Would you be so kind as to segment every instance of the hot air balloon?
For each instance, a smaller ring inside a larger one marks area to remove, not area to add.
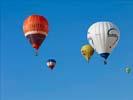
[[[53,69],[54,68],[56,64],[56,60],[54,59],[48,59],[47,64],[48,68],[49,67],[52,71]]]
[[[91,45],[102,58],[104,58],[104,64],[105,64],[108,62],[106,61],[108,57],[112,51],[116,46],[118,42],[120,37],[120,33],[118,28],[111,22],[106,22],[106,21],[104,22],[97,22],[90,26],[90,29],[89,27],[87,37],[89,41],[89,42]]]
[[[39,48],[44,40],[48,34],[48,23],[47,19],[42,16],[38,15],[33,15],[29,16],[29,17],[25,19],[23,26],[23,29],[25,37],[28,38],[29,41],[33,48],[35,49],[37,55],[37,53]]]
[[[84,56],[87,61],[89,61],[89,60],[93,54],[94,52],[94,50],[91,45],[87,44],[85,45],[83,45],[81,49],[81,54]]]
[[[124,71],[129,74],[130,74],[132,70],[131,67],[125,67]]]

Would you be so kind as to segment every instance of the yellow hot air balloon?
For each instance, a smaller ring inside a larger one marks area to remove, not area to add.
[[[81,54],[84,56],[87,61],[89,61],[89,60],[93,54],[94,52],[94,50],[91,45],[87,44],[85,45],[83,45],[81,49]]]

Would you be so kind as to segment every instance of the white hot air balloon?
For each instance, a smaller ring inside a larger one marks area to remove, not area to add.
[[[106,64],[107,63],[106,61],[111,52],[116,46],[118,42],[120,37],[120,33],[118,28],[112,23],[110,22],[106,22],[106,21],[104,22],[97,22],[90,26],[90,28],[88,30],[87,38],[89,41],[89,42],[94,49],[95,49],[98,54],[105,59],[104,63]]]

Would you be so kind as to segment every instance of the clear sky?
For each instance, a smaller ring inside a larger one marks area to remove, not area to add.
[[[59,0],[3,0],[1,6],[1,35],[0,39],[1,43],[1,65],[0,63],[1,71],[1,85],[0,89],[2,93],[0,97],[3,100],[133,100],[133,75],[128,75],[123,72],[123,68],[128,65],[133,67],[133,0],[109,0],[111,1],[103,0],[99,1],[95,0],[65,0],[67,1]],[[103,65],[103,60],[96,52],[88,64],[80,53],[80,49],[82,45],[88,43],[86,36],[88,27],[93,23],[98,21],[110,21],[117,25],[121,32],[121,36],[118,45],[114,50],[110,56],[108,60],[108,65]],[[33,49],[27,40],[24,36],[22,28],[23,23],[24,19],[32,14],[39,14],[44,16],[48,19],[49,25],[49,31],[48,36],[41,46],[38,57],[35,56]],[[57,62],[56,68],[52,71],[47,68],[46,61],[50,58],[55,58]]]

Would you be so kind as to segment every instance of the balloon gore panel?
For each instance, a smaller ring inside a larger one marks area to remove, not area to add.
[[[46,37],[45,35],[41,34],[30,34],[26,36],[31,44],[33,48],[38,49],[39,49],[40,46]]]

